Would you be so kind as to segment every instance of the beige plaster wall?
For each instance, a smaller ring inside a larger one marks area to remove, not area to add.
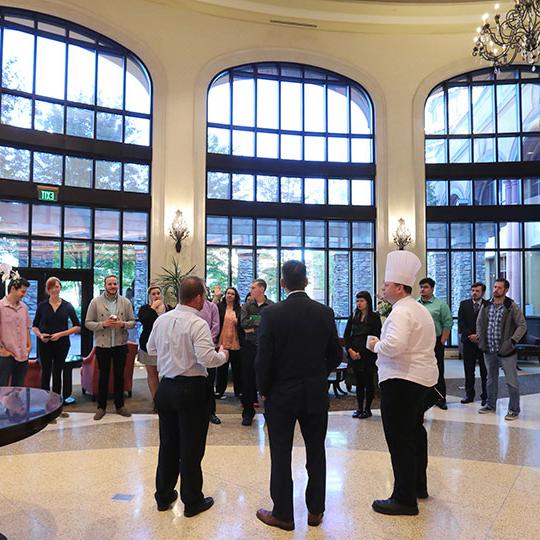
[[[458,73],[481,67],[471,55],[473,28],[464,27],[462,33],[443,34],[435,26],[432,34],[414,34],[407,30],[385,34],[355,33],[279,27],[198,13],[188,7],[159,0],[25,0],[4,3],[55,15],[79,23],[113,38],[138,54],[150,71],[154,86],[154,129],[152,239],[151,272],[155,273],[174,253],[173,244],[166,232],[177,207],[182,210],[193,232],[181,254],[182,266],[196,264],[199,275],[204,273],[205,116],[206,90],[213,76],[221,70],[240,63],[263,60],[286,60],[307,63],[334,70],[361,83],[371,95],[375,104],[376,125],[378,276],[381,281],[386,253],[392,248],[391,233],[396,227],[398,218],[405,217],[416,241],[413,248],[423,261],[425,256],[424,164],[423,159],[423,104],[430,90],[438,82]]]

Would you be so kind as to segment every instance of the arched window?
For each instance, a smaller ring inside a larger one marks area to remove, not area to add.
[[[360,85],[335,73],[309,66],[286,63],[259,63],[229,69],[215,77],[208,90],[208,105],[206,274],[209,285],[236,286],[244,298],[252,280],[259,276],[268,282],[267,296],[276,301],[284,296],[279,287],[279,267],[286,259],[295,258],[304,260],[308,269],[310,283],[307,290],[314,299],[332,306],[339,320],[349,316],[356,292],[366,289],[373,293],[375,240],[373,107],[370,98]]]
[[[439,85],[430,94],[425,105],[425,135],[427,230],[427,272],[437,283],[436,294],[448,301],[455,317],[461,300],[468,297],[471,283],[482,280],[487,286],[489,296],[495,277],[504,277],[511,282],[510,296],[520,304],[528,318],[531,332],[536,334],[540,328],[540,290],[537,285],[540,268],[540,74],[524,66],[505,69],[495,73],[492,69],[476,71],[451,79]],[[457,344],[457,327],[454,325],[453,345]]]

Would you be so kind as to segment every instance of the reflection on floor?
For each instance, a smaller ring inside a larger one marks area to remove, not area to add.
[[[75,413],[28,440],[0,449],[0,531],[11,540],[71,538],[89,539],[258,539],[273,538],[450,539],[467,538],[480,539],[539,538],[540,518],[536,507],[540,497],[540,388],[539,393],[523,397],[521,418],[511,424],[503,420],[508,400],[501,400],[498,415],[477,415],[478,404],[460,405],[460,396],[449,396],[449,411],[430,410],[426,424],[430,432],[429,499],[421,502],[419,517],[387,517],[374,513],[369,506],[373,498],[386,497],[391,491],[391,469],[378,413],[368,420],[353,420],[348,412],[332,413],[329,421],[328,450],[327,512],[320,529],[308,528],[303,495],[306,479],[304,464],[305,455],[299,439],[294,450],[295,506],[296,529],[293,534],[269,529],[255,519],[255,511],[260,507],[271,507],[268,492],[269,457],[263,416],[259,415],[251,428],[241,427],[239,415],[225,415],[221,426],[211,426],[204,465],[206,493],[217,500],[213,509],[192,519],[183,518],[181,503],[168,512],[158,513],[152,496],[157,452],[157,418],[153,415],[137,415],[127,420],[111,413],[97,425],[88,413]]]

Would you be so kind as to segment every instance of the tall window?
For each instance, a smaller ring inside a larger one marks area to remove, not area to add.
[[[515,67],[495,73],[490,69],[472,72],[447,81],[435,88],[427,99],[425,110],[426,203],[427,207],[427,273],[437,281],[436,294],[449,302],[455,318],[461,300],[468,297],[471,282],[478,280],[487,284],[489,296],[495,277],[505,277],[511,284],[509,295],[524,309],[532,334],[540,331],[540,290],[537,285],[540,273],[540,79],[538,71],[531,71],[530,67]],[[451,343],[457,344],[457,329],[455,325]]]
[[[151,136],[151,83],[147,71],[135,55],[104,36],[63,20],[23,10],[0,7],[0,260],[21,267],[70,268],[93,268],[95,294],[103,288],[103,277],[111,272],[119,275],[123,293],[133,298],[136,307],[145,301],[148,278],[148,253],[150,196]],[[53,203],[39,200],[36,184],[58,188],[58,201]]]
[[[284,298],[279,286],[279,268],[284,261],[293,258],[304,260],[308,268],[309,280],[308,293],[315,299],[332,307],[340,321],[350,314],[355,292],[364,289],[374,292],[375,239],[373,110],[370,98],[361,86],[339,75],[312,67],[285,63],[261,63],[238,67],[219,74],[210,85],[208,94],[207,201],[206,272],[209,285],[236,286],[243,298],[248,291],[250,282],[257,277],[263,277],[269,284],[267,295],[274,301]]]

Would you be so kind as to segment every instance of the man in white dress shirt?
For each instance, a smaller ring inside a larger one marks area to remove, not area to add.
[[[180,289],[180,303],[175,309],[164,314],[157,319],[148,340],[147,347],[148,354],[157,355],[157,368],[161,378],[155,399],[159,420],[160,447],[156,477],[156,488],[155,497],[159,511],[169,510],[179,495],[175,489],[179,473],[181,478],[180,496],[184,506],[184,516],[191,517],[209,509],[214,503],[212,497],[204,497],[202,489],[203,481],[201,462],[204,455],[209,422],[208,405],[207,368],[219,367],[228,360],[228,351],[222,348],[216,353],[208,324],[197,314],[205,304],[206,290],[203,280],[197,277],[187,277],[182,282]]]
[[[390,452],[394,476],[394,489],[390,498],[373,502],[372,507],[376,512],[393,515],[418,515],[417,498],[428,498],[426,473],[427,465],[427,435],[423,423],[427,391],[437,383],[438,370],[433,348],[435,340],[435,326],[429,311],[411,296],[413,283],[422,264],[417,256],[407,251],[395,251],[388,254],[383,290],[384,298],[394,306],[382,328],[381,338],[371,337],[366,345],[378,355],[379,380],[381,393],[381,413],[386,441]]]

